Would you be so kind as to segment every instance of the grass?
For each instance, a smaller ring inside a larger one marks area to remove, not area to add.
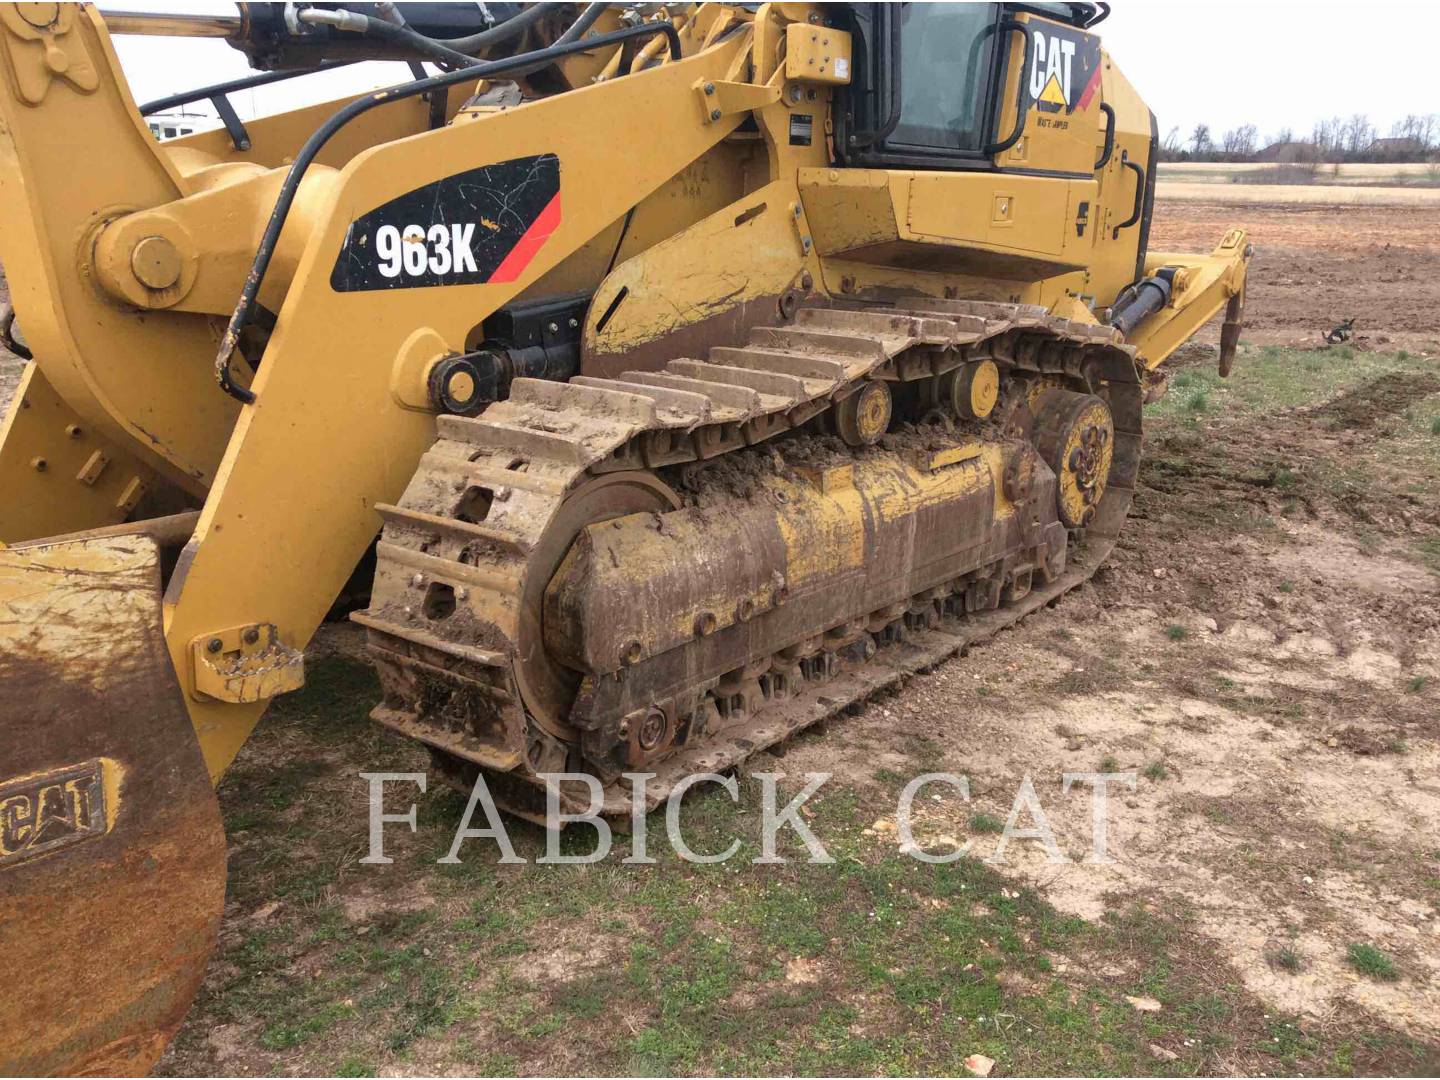
[[[969,819],[969,826],[972,831],[983,834],[998,834],[1004,831],[1004,820],[983,812],[978,812],[971,815]]]
[[[1283,970],[1293,974],[1300,972],[1304,966],[1303,958],[1296,948],[1292,946],[1284,946],[1275,951],[1273,958],[1273,965]]]
[[[1142,468],[1163,481],[1166,476],[1221,473],[1230,486],[1270,493],[1279,499],[1234,500],[1225,511],[1195,509],[1206,525],[1232,532],[1263,533],[1274,528],[1275,503],[1283,516],[1312,517],[1317,502],[1326,502],[1368,528],[1375,511],[1392,520],[1440,500],[1440,374],[1434,359],[1405,352],[1361,352],[1348,345],[1308,349],[1242,346],[1231,376],[1223,380],[1207,365],[1181,367],[1171,378],[1169,392],[1147,408],[1147,425],[1155,442]],[[1307,437],[1363,438],[1331,450],[1303,445],[1289,457],[1282,442],[1259,439],[1248,453],[1243,447],[1218,458],[1208,443],[1208,430],[1221,418],[1271,426],[1278,422],[1303,428]],[[1440,540],[1411,531],[1397,537],[1396,549],[1440,573]]]
[[[1367,943],[1353,943],[1348,946],[1346,958],[1348,963],[1357,971],[1376,980],[1390,982],[1399,979],[1399,973],[1394,964],[1381,950]]]
[[[655,1074],[963,1074],[963,1057],[983,1052],[1009,1074],[1211,1072],[1221,1060],[1263,1072],[1419,1069],[1427,1050],[1388,1031],[1317,1028],[1268,1015],[1227,968],[1193,949],[1195,928],[1185,910],[1121,906],[1095,922],[1069,916],[975,858],[931,866],[899,853],[893,837],[865,837],[862,829],[893,807],[893,793],[821,792],[810,823],[838,859],[834,866],[683,863],[653,842],[654,867],[597,866],[500,866],[488,842],[472,842],[459,866],[438,868],[465,800],[444,788],[416,795],[418,828],[387,831],[388,868],[359,866],[367,844],[361,769],[424,769],[424,754],[396,739],[356,726],[377,691],[368,667],[333,657],[314,661],[306,689],[279,702],[219,792],[227,819],[246,821],[231,858],[232,915],[214,972],[165,1066],[173,1072],[236,1072],[238,1059],[214,1060],[210,1032],[245,1031],[243,1071],[359,1075],[400,1072]],[[758,854],[758,784],[742,782],[739,806],[716,790],[686,800],[681,819],[692,848],[714,852],[739,836],[744,859]],[[531,861],[545,850],[543,831],[511,822],[516,850]],[[978,811],[966,819],[976,834],[1003,830],[1001,819]],[[1156,997],[1162,1012],[1137,1014],[1125,996]],[[1176,1061],[1157,1061],[1151,1043],[1172,1049]],[[275,898],[282,906],[262,921],[254,914]],[[1112,963],[1127,972],[1121,978],[1099,974]]]
[[[996,1058],[998,1073],[1421,1072],[1436,1065],[1436,1052],[1371,1018],[1315,1025],[1265,1009],[1224,962],[1195,946],[1197,923],[1183,907],[1120,902],[1103,919],[1077,920],[974,858],[932,867],[898,853],[893,834],[864,836],[865,826],[892,813],[905,774],[877,768],[874,785],[822,793],[810,823],[838,859],[834,866],[753,867],[742,860],[758,853],[756,784],[743,780],[739,806],[717,791],[688,799],[681,820],[696,851],[718,851],[739,835],[742,857],[718,866],[684,865],[652,843],[657,867],[622,867],[623,837],[610,861],[592,866],[499,866],[488,843],[471,842],[460,866],[437,867],[465,801],[437,786],[418,796],[418,830],[387,829],[388,868],[358,866],[368,842],[360,771],[424,771],[426,755],[365,721],[378,690],[367,665],[333,657],[311,663],[305,690],[279,700],[220,788],[233,846],[226,934],[210,978],[166,1068],[173,1072],[388,1074],[640,1073],[869,1074],[960,1073],[970,1052]],[[1204,469],[1209,430],[1234,411],[1263,422],[1390,374],[1417,374],[1423,359],[1339,349],[1247,349],[1229,381],[1197,366],[1176,373],[1171,393],[1150,408],[1164,439],[1159,452],[1176,472]],[[1401,462],[1422,480],[1409,494],[1423,507],[1440,468],[1440,394],[1409,403],[1345,470],[1325,471],[1324,456],[1261,460],[1243,479],[1273,501],[1361,495]],[[1373,945],[1355,945],[1348,962],[1369,979],[1399,978],[1396,963]],[[903,747],[914,762],[943,762],[942,747],[916,734]],[[516,824],[510,832],[522,857],[544,851],[544,833]],[[1264,518],[1237,500],[1225,527],[1265,529]],[[961,816],[975,835],[1003,832],[1002,819],[979,811]],[[211,1034],[227,1030],[245,1057],[218,1059]],[[1306,960],[1291,946],[1273,954],[1278,971],[1301,972]],[[1141,774],[1156,784],[1171,777],[1165,761],[1149,762]],[[1162,1011],[1137,1014],[1125,996],[1155,997]],[[1232,822],[1232,810],[1215,804],[1201,811],[1215,826]],[[1416,546],[1440,569],[1440,540]],[[1216,674],[1218,690],[1240,700],[1235,680]],[[1170,641],[1187,639],[1185,626],[1163,627]],[[1100,771],[1120,772],[1117,756],[1105,754]],[[1151,1044],[1178,1054],[1173,1062],[1156,1059]],[[1110,674],[1088,662],[1081,680]],[[564,846],[577,851],[590,837],[577,833]],[[1253,466],[1237,446],[1233,469]]]
[[[1310,405],[1371,382],[1384,375],[1398,373],[1416,377],[1435,373],[1434,361],[1407,353],[1358,352],[1348,344],[1304,350],[1274,346],[1253,347],[1242,345],[1230,377],[1222,379],[1211,366],[1193,365],[1178,370],[1169,380],[1169,391],[1146,410],[1149,415],[1184,418],[1186,414],[1210,410],[1267,412]],[[1440,402],[1428,401],[1416,413],[1416,427],[1428,432]],[[1197,410],[1196,397],[1204,400]]]

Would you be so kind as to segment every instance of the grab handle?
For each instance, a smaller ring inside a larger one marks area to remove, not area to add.
[[[1032,39],[1031,32],[1027,24],[1014,20],[1006,20],[1000,24],[999,29],[1001,34],[1017,31],[1023,36],[1024,42],[1022,66],[1019,74],[1015,126],[1009,137],[1002,141],[989,145],[986,150],[987,155],[992,156],[1005,152],[1015,145],[1023,134],[1026,118],[1026,92],[1028,87],[1032,48]]]
[[[1098,171],[1106,166],[1111,159],[1115,143],[1116,125],[1116,115],[1112,106],[1107,103],[1101,103],[1099,107],[1106,117],[1107,124],[1105,132],[1104,148],[1101,157],[1095,162],[1094,169]]]
[[[1112,239],[1117,238],[1121,230],[1133,226],[1139,222],[1142,216],[1146,181],[1146,172],[1144,168],[1130,160],[1128,150],[1122,151],[1121,164],[1126,168],[1133,170],[1136,175],[1136,189],[1134,206],[1131,216],[1113,228]]]

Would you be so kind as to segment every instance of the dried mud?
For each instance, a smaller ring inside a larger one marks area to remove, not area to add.
[[[1056,906],[1092,918],[1140,898],[1158,909],[1192,912],[1203,934],[1194,946],[1233,966],[1249,989],[1276,1008],[1319,1019],[1359,1010],[1426,1039],[1440,1038],[1440,741],[1435,711],[1440,679],[1440,577],[1413,560],[1408,540],[1440,537],[1440,508],[1396,486],[1356,490],[1290,489],[1280,479],[1295,461],[1344,463],[1384,433],[1389,418],[1440,389],[1440,366],[1433,378],[1379,378],[1309,409],[1283,411],[1260,425],[1215,414],[1194,428],[1171,424],[1149,437],[1131,519],[1106,569],[1060,603],[848,718],[793,740],[779,762],[764,754],[753,767],[836,773],[830,784],[880,789],[881,775],[946,770],[970,775],[973,800],[932,802],[917,818],[921,842],[974,839],[973,854],[989,855],[995,838],[967,831],[974,811],[1005,818],[1021,778],[1031,776],[1067,862],[1052,865],[1038,843],[1012,842],[1004,854],[1011,872],[1037,885]],[[1156,249],[1209,249],[1230,225],[1246,225],[1255,244],[1245,341],[1318,348],[1323,330],[1354,316],[1357,348],[1440,355],[1440,211],[1160,204],[1152,239]],[[1110,864],[1085,863],[1092,827],[1089,789],[1060,790],[1064,771],[1135,772],[1134,791],[1114,787],[1109,819]],[[1363,940],[1392,955],[1401,975],[1394,983],[1368,979],[1345,964],[1346,948]],[[317,650],[358,652],[359,634],[348,626],[322,634]],[[728,494],[750,490],[755,478],[721,469],[705,479]],[[579,963],[559,953],[530,958],[538,977]],[[19,361],[0,353],[0,402],[18,378]],[[365,894],[345,902],[360,907],[408,902]],[[1298,960],[1295,971],[1275,962],[1286,949]],[[1198,346],[1184,356],[1212,362]],[[1213,323],[1199,340],[1219,339]]]

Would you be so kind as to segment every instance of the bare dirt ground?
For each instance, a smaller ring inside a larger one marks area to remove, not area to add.
[[[1111,563],[1091,583],[980,648],[747,766],[746,771],[833,772],[813,818],[839,869],[662,866],[646,875],[618,866],[496,868],[490,845],[476,841],[478,866],[436,868],[464,802],[438,791],[421,798],[418,833],[394,827],[393,868],[359,866],[366,842],[361,768],[424,769],[424,756],[362,724],[372,693],[353,627],[332,628],[314,647],[312,687],[275,707],[220,790],[233,846],[225,928],[205,989],[161,1071],[185,1073],[957,1072],[976,1050],[997,1059],[996,1073],[1434,1072],[1440,1057],[1440,210],[1189,205],[1158,206],[1152,241],[1157,250],[1209,249],[1231,224],[1249,227],[1255,246],[1244,351],[1228,383],[1213,376],[1214,325],[1176,359],[1171,392],[1148,411],[1146,455],[1132,518]],[[995,868],[970,860],[932,872],[901,853],[894,828],[895,793],[917,772],[968,774],[971,801],[937,790],[916,802],[916,838],[932,851],[970,840],[976,859],[991,855],[1023,777],[1031,778],[1065,861],[1051,863],[1040,840],[1013,840]],[[1088,789],[1060,790],[1063,772],[1131,772],[1135,790],[1112,786],[1108,865],[1081,862],[1093,832]],[[755,805],[696,799],[694,828],[717,851],[737,824],[753,833]],[[1353,315],[1355,347],[1324,350],[1319,333]],[[543,833],[518,828],[522,855],[543,850]]]
[[[1440,354],[1440,207],[1391,208],[1271,205],[1229,205],[1221,203],[1159,204],[1153,217],[1152,248],[1162,250],[1209,250],[1230,226],[1246,227],[1256,248],[1247,300],[1246,342],[1313,348],[1322,346],[1321,333],[1352,317],[1360,344],[1371,349]],[[1201,341],[1218,342],[1218,323],[1201,336]]]

